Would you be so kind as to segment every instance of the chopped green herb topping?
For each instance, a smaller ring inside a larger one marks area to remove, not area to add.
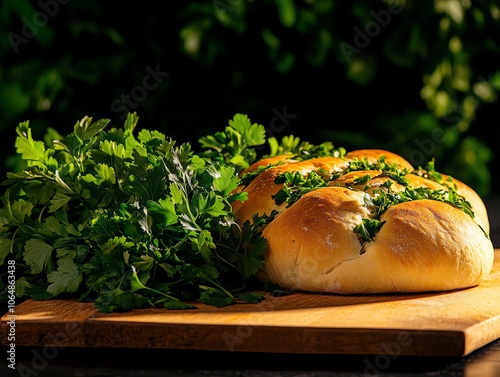
[[[407,169],[404,169],[394,163],[386,163],[386,156],[381,156],[375,163],[371,163],[367,158],[361,159],[356,158],[352,161],[350,161],[348,167],[342,173],[348,173],[353,171],[366,170],[379,170],[385,172],[389,172],[400,176],[404,175],[408,173]]]
[[[375,195],[372,198],[373,207],[378,217],[384,213],[387,209],[393,205],[409,201],[426,199],[439,201],[447,203],[463,211],[473,218],[474,216],[470,203],[452,189],[446,190],[436,190],[425,187],[411,188],[413,187],[405,187],[404,190],[396,192],[394,191],[374,190]]]
[[[375,219],[363,218],[362,223],[358,225],[354,228],[354,232],[358,233],[363,242],[367,242],[372,241],[376,234],[380,229],[384,223],[380,219]]]
[[[370,174],[365,174],[364,176],[353,178],[355,179],[353,181],[355,185],[358,185],[365,184],[372,179],[372,176]]]
[[[413,172],[415,174],[425,178],[429,179],[438,183],[442,185],[454,189],[452,190],[457,190],[457,186],[453,181],[453,177],[449,176],[446,181],[444,179],[441,174],[435,170],[435,160],[433,159],[429,161],[424,169],[421,167]]]
[[[328,182],[324,180],[318,172],[313,171],[306,175],[296,172],[285,172],[281,174],[276,178],[275,183],[279,184],[283,183],[283,187],[273,197],[276,204],[288,203],[287,207],[291,206],[295,202],[306,193],[318,188],[327,186]]]

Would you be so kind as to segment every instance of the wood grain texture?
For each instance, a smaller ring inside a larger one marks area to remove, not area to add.
[[[91,304],[65,300],[37,301],[27,300],[16,307],[16,346],[68,346],[187,349],[244,352],[343,354],[367,354],[464,356],[500,337],[500,250],[496,249],[493,272],[480,286],[448,292],[392,295],[333,295],[300,293],[279,297],[269,297],[257,304],[241,304],[220,308],[199,304],[198,309],[188,310],[143,309],[124,313],[98,313]],[[6,345],[10,316],[4,315],[1,322],[1,339]]]

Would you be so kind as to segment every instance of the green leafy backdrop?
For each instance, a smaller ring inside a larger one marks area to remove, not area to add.
[[[498,95],[500,84],[500,8],[496,0],[381,1],[289,0],[218,0],[154,3],[51,0],[3,0],[0,6],[0,101],[1,173],[20,168],[14,145],[15,126],[28,119],[37,137],[42,138],[50,127],[63,134],[71,131],[75,122],[87,115],[95,119],[108,118],[114,123],[122,123],[126,110],[138,112],[141,127],[160,130],[179,140],[196,143],[199,137],[222,129],[236,112],[245,113],[254,121],[265,125],[268,134],[278,137],[293,134],[311,142],[330,141],[346,148],[383,148],[399,153],[416,165],[422,165],[431,158],[436,158],[436,168],[468,183],[484,197],[500,193],[498,177],[494,175],[500,158],[496,154],[499,136]]]

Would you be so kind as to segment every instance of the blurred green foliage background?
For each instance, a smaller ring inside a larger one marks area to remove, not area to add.
[[[349,150],[357,148],[383,148],[399,153],[418,167],[435,157],[436,169],[466,182],[485,197],[499,194],[498,162],[500,66],[500,6],[497,0],[374,1],[306,0],[218,0],[154,3],[52,0],[2,0],[0,7],[0,139],[1,175],[20,168],[14,145],[15,129],[19,122],[29,120],[35,137],[41,140],[50,126],[63,134],[71,132],[75,123],[87,114],[95,119],[106,118],[121,124],[126,111],[137,111],[140,127],[159,130],[182,142],[187,141],[196,144],[199,137],[222,130],[235,113],[246,113],[252,121],[265,125],[269,136],[280,137],[291,134],[311,142],[330,141]]]

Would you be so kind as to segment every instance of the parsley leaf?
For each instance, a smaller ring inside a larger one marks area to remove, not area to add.
[[[25,248],[24,259],[28,266],[30,266],[31,273],[36,274],[40,273],[43,271],[52,271],[54,267],[52,263],[52,253],[54,250],[54,248],[43,240],[35,238],[31,238],[25,242]]]
[[[63,258],[58,260],[58,269],[47,274],[47,281],[52,284],[49,284],[46,290],[55,296],[63,292],[76,292],[78,289],[82,280],[82,276],[72,259],[68,258]]]
[[[22,159],[32,164],[45,159],[45,147],[43,141],[37,141],[33,140],[31,130],[29,127],[29,122],[22,122],[16,129],[18,136],[16,139],[15,145],[17,152],[21,155]]]

